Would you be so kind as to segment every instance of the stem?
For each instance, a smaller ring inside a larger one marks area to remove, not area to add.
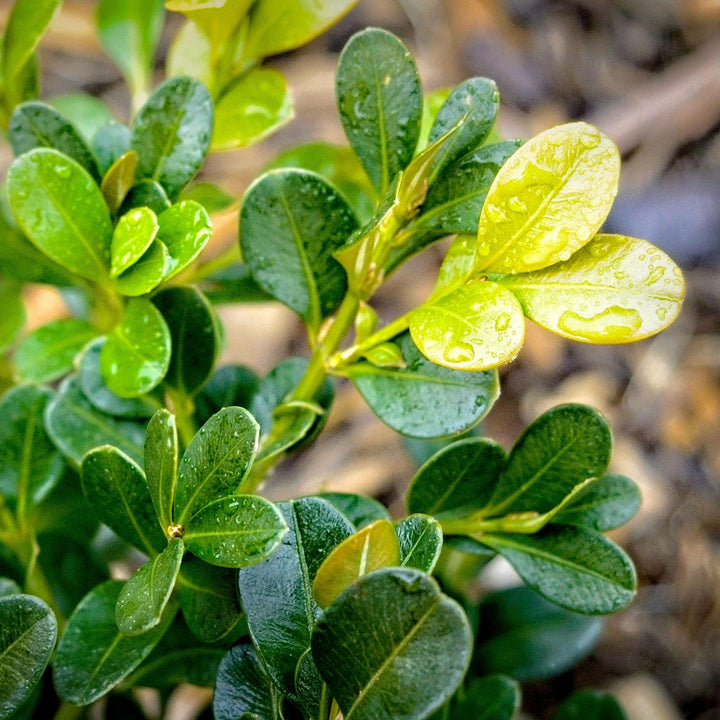
[[[353,346],[342,352],[336,353],[330,360],[330,365],[334,370],[338,370],[352,363],[362,356],[367,351],[384,342],[390,341],[408,328],[409,322],[409,313],[407,313],[370,335],[360,343]]]
[[[333,699],[329,692],[327,684],[323,682],[322,684],[319,709],[318,714],[318,720],[331,720],[330,714],[332,707]]]

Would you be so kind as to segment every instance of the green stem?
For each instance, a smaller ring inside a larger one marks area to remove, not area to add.
[[[323,682],[322,684],[318,714],[318,720],[331,720],[330,714],[332,707],[333,699],[329,692],[327,684]]]
[[[194,284],[206,279],[214,274],[227,268],[241,261],[241,257],[238,243],[234,242],[231,246],[216,256],[197,266],[186,276],[182,278],[183,282],[190,284]]]
[[[81,706],[78,706],[67,703],[62,703],[54,715],[53,720],[75,720],[83,716],[85,708]]]
[[[194,400],[181,391],[170,388],[165,392],[174,412],[176,425],[182,446],[187,447],[194,437],[197,430],[193,417],[195,410]]]

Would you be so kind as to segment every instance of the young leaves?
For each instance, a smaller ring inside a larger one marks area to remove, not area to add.
[[[156,215],[148,208],[136,208],[123,215],[117,223],[114,229],[111,244],[111,277],[117,277],[139,261],[152,244],[158,232],[158,224]]]
[[[434,518],[419,514],[414,514],[396,523],[395,530],[399,542],[400,556],[400,565],[418,569],[428,574],[432,572],[440,556],[443,540],[443,533],[440,525]]]
[[[183,200],[162,211],[158,218],[159,225],[158,238],[163,242],[167,249],[171,260],[168,264],[164,279],[168,279],[178,273],[195,260],[207,244],[211,235],[211,224],[208,214],[200,204],[191,200]]]
[[[166,530],[173,522],[173,509],[177,476],[179,447],[175,416],[164,408],[154,414],[147,426],[144,449],[144,464],[148,488],[156,514],[162,528]]]

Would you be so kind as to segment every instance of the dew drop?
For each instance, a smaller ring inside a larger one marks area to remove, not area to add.
[[[504,332],[508,327],[510,323],[511,318],[508,313],[502,313],[496,318],[495,325],[495,329],[499,332]]]

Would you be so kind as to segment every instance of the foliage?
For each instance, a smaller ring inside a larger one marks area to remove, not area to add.
[[[559,125],[527,141],[493,139],[500,94],[491,80],[473,77],[447,92],[424,95],[414,60],[398,37],[373,28],[352,36],[339,60],[335,92],[349,148],[317,144],[288,150],[246,190],[239,212],[239,247],[210,261],[199,259],[212,234],[211,214],[235,206],[235,198],[211,184],[193,182],[208,152],[254,143],[291,118],[293,106],[283,77],[260,61],[304,44],[349,10],[354,0],[168,0],[165,7],[186,17],[171,46],[165,83],[149,88],[165,10],[159,1],[100,0],[96,16],[100,40],[127,80],[134,105],[130,123],[121,123],[91,97],[38,101],[36,49],[60,2],[15,2],[2,41],[0,116],[14,153],[0,210],[3,318],[0,322],[0,348],[13,376],[0,400],[0,660],[0,718],[29,717],[50,697],[60,717],[84,717],[86,707],[107,695],[109,710],[145,717],[125,693],[136,686],[168,691],[182,681],[214,687],[213,712],[217,720],[298,718],[364,720],[476,718],[510,720],[521,705],[519,683],[559,674],[590,652],[602,629],[599,617],[629,604],[637,587],[632,561],[604,533],[630,520],[640,499],[633,480],[608,472],[613,440],[606,420],[589,406],[557,406],[532,422],[510,450],[469,431],[483,419],[499,395],[498,367],[513,359],[522,346],[525,318],[579,342],[631,342],[659,332],[677,316],[684,292],[682,276],[670,258],[643,240],[599,233],[617,190],[620,157],[611,140],[584,122]],[[260,493],[270,470],[321,432],[339,379],[348,378],[383,423],[409,437],[442,441],[410,482],[406,517],[393,521],[381,503],[361,495],[330,493],[273,503]],[[292,309],[307,328],[310,358],[287,357],[262,378],[246,367],[215,367],[224,334],[212,302],[272,300]],[[428,301],[380,328],[371,304],[374,293],[397,267],[433,242],[454,235]],[[67,300],[69,316],[24,333],[23,286],[29,282],[56,285]],[[474,601],[465,590],[498,554],[510,562],[527,585]],[[612,697],[586,691],[570,698],[554,717],[624,717]],[[126,581],[110,580],[107,562],[119,556],[137,568]]]

